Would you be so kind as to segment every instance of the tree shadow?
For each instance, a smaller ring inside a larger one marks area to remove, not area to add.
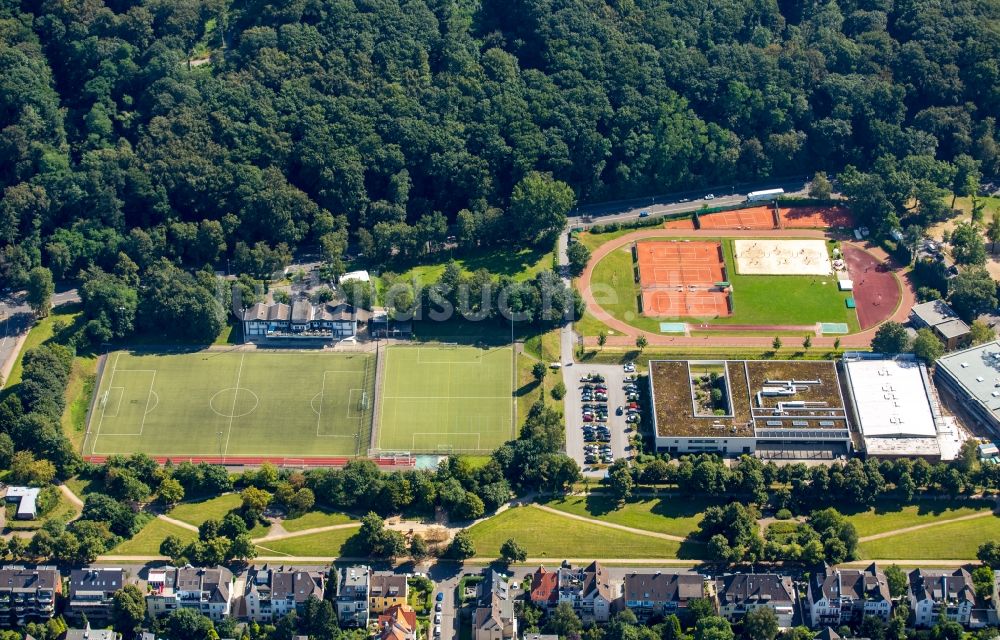
[[[517,397],[523,397],[531,393],[535,390],[541,386],[541,382],[533,379],[533,380],[520,386],[520,387],[516,389],[514,395]]]

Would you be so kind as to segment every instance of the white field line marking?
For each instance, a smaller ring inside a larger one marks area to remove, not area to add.
[[[243,365],[245,357],[245,351],[241,356],[241,360],[235,387],[234,398],[229,420],[229,425],[227,434],[226,443],[223,453],[223,456],[227,455],[232,429],[233,420],[235,416],[235,406],[238,399],[239,386],[241,378]]]
[[[102,408],[101,417],[98,424],[97,432],[96,432],[92,446],[92,453],[97,456],[96,447],[105,415],[106,410],[106,406]],[[119,351],[116,356],[112,369],[111,376],[109,380],[109,389],[113,387],[113,381],[117,366],[121,354]]]

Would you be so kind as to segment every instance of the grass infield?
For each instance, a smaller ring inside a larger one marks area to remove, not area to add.
[[[513,437],[513,355],[511,346],[482,348],[466,346],[393,346],[384,351],[384,377],[377,444],[380,450],[442,453],[459,452],[474,453],[490,451]]]
[[[289,351],[281,352],[198,351],[176,354],[111,353],[105,363],[84,443],[84,455],[130,454],[137,451],[159,456],[282,456],[286,457],[351,456],[368,452],[374,381],[374,357],[367,354],[337,354]]]

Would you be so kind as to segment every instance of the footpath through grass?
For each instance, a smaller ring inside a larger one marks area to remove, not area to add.
[[[125,541],[110,551],[108,555],[134,555],[141,556],[160,555],[159,548],[162,541],[169,535],[176,535],[185,545],[197,539],[198,533],[174,525],[158,518],[153,518],[138,534],[131,539]]]
[[[854,524],[860,538],[877,534],[930,523],[943,522],[960,517],[991,510],[994,504],[987,501],[963,501],[927,500],[914,505],[907,505],[894,501],[882,501],[873,508],[864,512],[848,515],[848,520]]]
[[[533,506],[510,508],[498,515],[475,525],[468,530],[475,543],[477,558],[498,558],[500,546],[509,538],[513,538],[527,550],[528,557],[560,559],[570,556],[584,558],[677,558],[681,543],[626,532],[570,519],[546,512]]]
[[[591,494],[587,496],[569,496],[547,502],[546,506],[572,514],[596,519],[633,528],[685,537],[696,531],[703,516],[704,508],[720,502],[700,499],[687,499],[672,495],[663,498],[641,499],[628,502],[619,509],[610,498],[597,494]]]
[[[258,555],[267,556],[282,555],[306,557],[325,557],[334,558],[345,556],[358,555],[347,542],[359,532],[357,527],[342,529],[294,537],[281,540],[263,541],[257,547]]]
[[[965,560],[974,561],[980,545],[990,540],[996,540],[1000,534],[1000,518],[993,515],[957,522],[951,522],[908,533],[891,536],[859,544],[858,555],[861,559]]]

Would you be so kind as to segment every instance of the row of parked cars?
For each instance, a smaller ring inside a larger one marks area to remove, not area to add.
[[[613,462],[613,455],[610,443],[611,439],[611,433],[608,424],[608,391],[605,379],[601,374],[591,373],[581,377],[581,390],[583,427],[584,449],[584,460],[586,464],[609,463]]]

